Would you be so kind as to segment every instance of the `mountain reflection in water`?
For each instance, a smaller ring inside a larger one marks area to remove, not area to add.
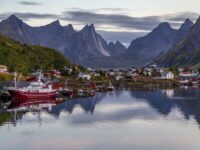
[[[62,101],[51,100],[41,101],[34,101],[26,103],[19,101],[11,103],[8,110],[3,113],[14,112],[20,114],[18,118],[22,119],[22,116],[31,111],[44,111],[58,119],[61,112],[65,112],[69,114],[73,114],[74,109],[78,107],[82,109],[86,113],[82,113],[73,117],[72,123],[79,124],[88,124],[97,122],[114,121],[124,121],[136,118],[151,119],[155,117],[159,114],[163,116],[169,115],[171,111],[175,108],[179,110],[186,120],[193,116],[198,124],[200,124],[200,100],[199,102],[200,94],[200,90],[190,89],[178,89],[174,90],[172,89],[157,91],[116,91],[114,94],[100,93],[93,97],[87,98],[72,99],[64,102]],[[95,112],[95,107],[99,105],[100,109]],[[16,119],[4,120],[8,122],[12,120],[13,122]],[[94,114],[94,117],[87,117]],[[152,111],[148,106],[152,107]],[[132,96],[130,99],[128,95]],[[1,122],[2,125],[4,122]]]
[[[32,150],[38,149],[47,150],[64,149],[75,150],[100,150],[104,149],[113,150],[133,150],[131,149],[142,150],[146,149],[153,150],[160,150],[160,146],[164,150],[175,150],[179,149],[186,150],[190,149],[197,150],[200,148],[199,140],[200,136],[199,128],[200,120],[200,90],[190,88],[184,89],[175,89],[147,91],[116,91],[112,94],[106,93],[97,93],[94,97],[79,99],[70,99],[66,101],[59,100],[33,101],[13,101],[7,109],[4,108],[0,109],[0,149],[5,150],[27,149]]]

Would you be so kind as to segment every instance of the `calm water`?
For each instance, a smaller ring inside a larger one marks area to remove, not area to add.
[[[98,94],[92,98],[71,100],[55,105],[48,104],[50,108],[42,111],[28,111],[14,112],[14,110],[8,113],[1,113],[0,116],[0,150],[86,150],[158,150],[200,150],[200,131],[199,127],[200,119],[200,90],[196,89],[177,89],[175,90],[166,90],[143,92],[145,91],[117,91],[113,94],[105,93]]]

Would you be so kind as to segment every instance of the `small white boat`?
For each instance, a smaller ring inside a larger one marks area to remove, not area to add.
[[[107,88],[107,91],[111,92],[114,91],[114,87],[111,82],[110,82]]]

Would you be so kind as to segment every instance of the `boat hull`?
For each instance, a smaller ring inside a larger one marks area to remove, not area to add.
[[[9,90],[9,92],[12,98],[15,98],[23,100],[34,99],[41,99],[39,100],[48,99],[55,99],[56,97],[56,91],[48,92],[26,92],[14,90]]]

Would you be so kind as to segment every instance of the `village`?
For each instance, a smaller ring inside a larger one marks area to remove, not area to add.
[[[74,65],[69,67],[65,67],[63,70],[52,70],[44,72],[43,71],[42,82],[46,83],[51,84],[53,89],[57,91],[57,97],[87,97],[94,96],[96,92],[111,92],[115,89],[139,89],[166,88],[172,88],[177,87],[182,85],[193,86],[197,86],[200,82],[199,70],[194,70],[186,68],[161,68],[156,65],[151,65],[147,67],[141,68],[117,69],[100,69],[88,68],[80,69],[78,66]],[[12,81],[14,76],[14,73],[8,71],[8,67],[4,65],[0,65],[0,79],[1,99],[6,93],[5,89],[13,83]],[[18,87],[28,87],[29,83],[37,80],[38,73],[37,71],[26,75],[19,75],[21,76],[18,80]]]

